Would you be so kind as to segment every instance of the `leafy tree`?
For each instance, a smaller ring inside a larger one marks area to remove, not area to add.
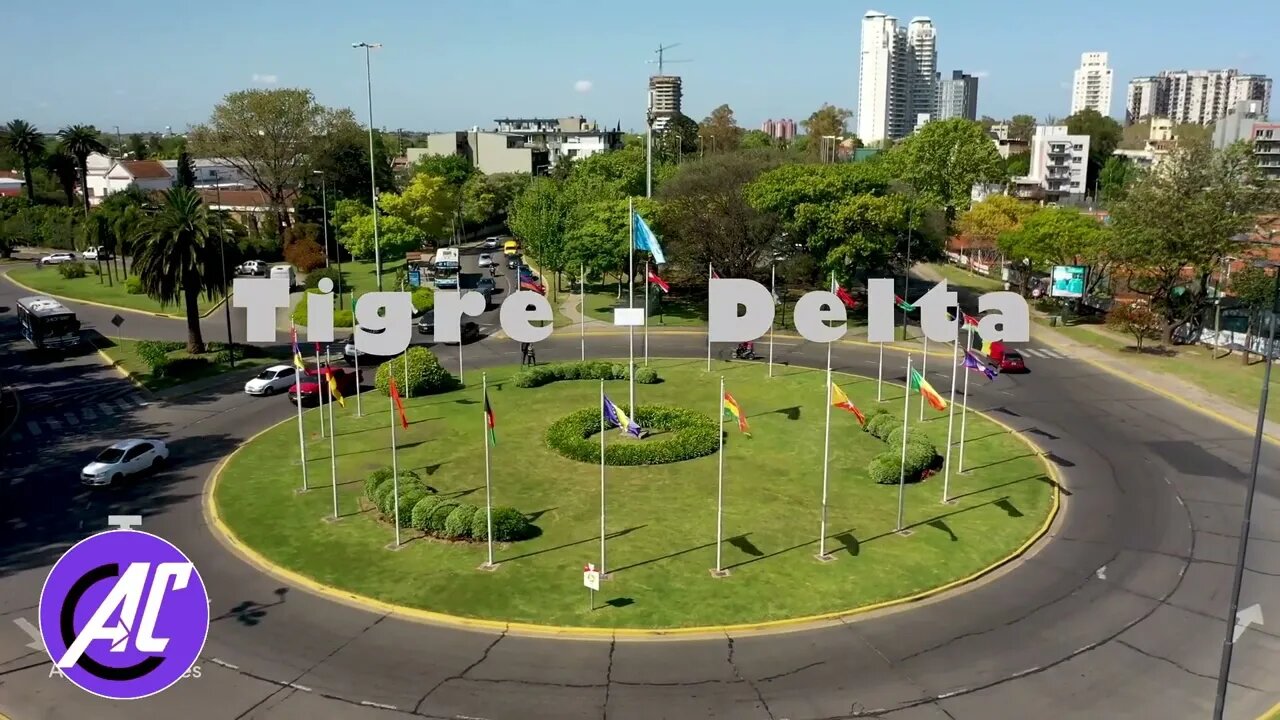
[[[180,154],[177,160],[177,174],[175,182],[175,186],[194,189],[196,184],[196,176],[194,163],[190,155],[184,149]]]
[[[969,205],[972,187],[976,183],[1002,180],[1003,165],[995,147],[978,123],[960,118],[930,122],[912,135],[893,147],[887,160],[894,172],[937,205],[943,207],[948,227],[954,219],[957,209]]]
[[[193,128],[189,134],[192,152],[198,156],[219,158],[242,173],[264,193],[284,224],[290,224],[289,215],[285,210],[288,195],[311,179],[311,154],[318,144],[315,139],[325,136],[336,125],[352,121],[350,110],[332,111],[317,103],[312,93],[305,89],[253,89],[230,93],[216,105],[208,122]]]
[[[68,207],[75,206],[75,190],[78,182],[76,160],[60,148],[53,152],[46,154],[44,162],[49,173],[53,176],[64,195]]]
[[[1247,266],[1231,277],[1231,291],[1248,311],[1245,343],[1241,362],[1247,366],[1255,332],[1265,312],[1271,309],[1275,298],[1275,280],[1262,268]]]
[[[1109,203],[1122,199],[1130,184],[1136,180],[1139,171],[1127,157],[1113,155],[1106,160],[1100,172],[1099,179],[1099,186],[1100,202]]]
[[[686,156],[691,158],[697,156],[699,148],[698,144],[700,128],[697,122],[685,115],[681,114],[670,120],[664,129],[655,135],[654,142],[654,156],[664,162],[671,163],[678,163]]]
[[[852,111],[824,103],[819,109],[815,111],[805,120],[800,123],[806,134],[811,140],[807,149],[810,154],[816,157],[822,144],[812,140],[828,136],[840,137],[848,135],[847,122],[853,115]]]
[[[712,152],[729,152],[735,150],[739,147],[743,131],[738,125],[731,107],[726,104],[722,104],[713,110],[700,124],[700,132],[705,147],[709,147]]]
[[[1113,154],[1123,137],[1123,128],[1111,117],[1102,115],[1093,109],[1087,108],[1067,118],[1065,123],[1069,133],[1079,135],[1088,135],[1090,139],[1087,179],[1087,187],[1095,187],[1095,183],[1098,179],[1103,165]]]
[[[367,205],[371,202],[370,170],[368,134],[349,111],[339,110],[334,113],[324,133],[315,139],[316,147],[313,170],[321,173],[309,175],[305,200],[310,200],[312,205],[321,206],[321,176],[331,204],[336,199],[355,199]],[[380,191],[394,191],[396,186],[384,148],[380,143],[380,134],[375,134],[375,177]],[[319,221],[318,215],[313,219]]]
[[[136,256],[134,245],[144,216],[144,210],[152,201],[144,191],[133,186],[128,189],[110,194],[93,211],[105,217],[110,227],[111,249],[116,261],[122,263],[121,268],[127,275],[127,267],[123,265],[125,255]]]
[[[457,207],[457,197],[454,189],[447,184],[443,177],[420,173],[416,174],[401,194],[383,193],[379,196],[379,208],[387,215],[397,217],[416,230],[420,239],[437,239],[445,236]]]
[[[1121,149],[1134,150],[1140,150],[1144,149],[1150,136],[1151,124],[1150,120],[1143,121],[1122,127],[1122,134],[1120,142],[1117,147]]]
[[[979,124],[983,127],[984,131],[989,131],[991,127],[1000,123],[1000,121],[988,115],[983,115],[978,120]]]
[[[5,126],[3,134],[3,145],[18,156],[23,174],[28,201],[35,202],[35,188],[33,178],[33,168],[40,160],[44,154],[44,138],[35,127],[23,120],[17,119],[11,121]]]
[[[369,260],[375,257],[374,232],[374,220],[372,211],[358,202],[347,200],[351,208],[359,211],[354,214],[343,213],[339,223],[339,213],[335,210],[334,224],[341,243],[353,257],[362,260]],[[378,246],[382,257],[394,256],[421,247],[423,238],[417,229],[401,218],[394,215],[385,215],[378,218]]]
[[[490,175],[475,173],[461,187],[461,202],[462,216],[465,222],[482,226],[501,221],[506,218],[510,204],[529,183],[531,179],[529,175],[521,173],[501,173]]]
[[[625,280],[628,266],[629,218],[628,214],[629,202],[625,197],[609,199],[584,201],[571,206],[570,214],[566,221],[565,250],[566,268],[571,271],[582,263],[592,273],[616,272],[619,280]],[[634,210],[649,221],[654,217],[653,206],[647,198],[634,199]],[[655,228],[655,232],[660,232],[660,228]]]
[[[147,140],[148,154],[152,157],[163,157],[165,148],[161,138],[156,135],[150,135]]]
[[[72,125],[62,128],[59,132],[59,138],[60,146],[67,154],[75,159],[79,177],[85,215],[89,214],[90,206],[87,188],[87,157],[94,152],[105,153],[107,148],[101,141],[99,132],[92,125]]]
[[[1093,216],[1085,214],[1075,208],[1061,207],[1043,207],[1023,219],[1020,225],[999,235],[997,244],[1002,253],[1013,259],[1030,259],[1032,267],[1046,270],[1056,265],[1084,265],[1090,268],[1084,294],[1089,296],[1107,274],[1113,262],[1109,229]]]
[[[467,157],[462,155],[426,155],[414,164],[412,171],[414,175],[423,174],[433,175],[445,179],[447,183],[460,189],[470,177],[478,172]]]
[[[159,207],[146,220],[140,234],[140,254],[135,260],[135,269],[147,295],[165,305],[182,302],[185,306],[188,333],[187,352],[204,353],[205,348],[200,325],[199,299],[202,294],[211,300],[224,294],[223,278],[231,276],[230,269],[237,261],[234,245],[224,248],[223,239],[196,191],[186,188],[175,188],[165,192]],[[223,265],[224,252],[227,265]]]
[[[285,260],[302,272],[309,273],[327,265],[327,248],[322,245],[322,226],[310,223],[297,223],[284,231],[282,239],[283,243],[283,253]]]
[[[1162,324],[1161,318],[1142,300],[1130,303],[1121,303],[1112,308],[1107,314],[1107,324],[1115,330],[1131,335],[1135,338],[1135,348],[1136,352],[1142,352],[1144,341],[1159,338]]]
[[[645,196],[647,171],[645,146],[633,144],[615,152],[598,153],[574,162],[567,184],[583,195],[593,195],[600,200],[610,196]],[[655,176],[655,189],[659,185]]]
[[[1005,174],[1009,177],[1024,177],[1030,174],[1031,157],[1029,152],[1011,154],[1004,162]]]
[[[1200,317],[1208,302],[1207,288],[1210,275],[1234,246],[1233,237],[1252,228],[1258,211],[1275,206],[1275,191],[1264,182],[1248,145],[1242,143],[1217,151],[1201,143],[1180,143],[1156,171],[1143,174],[1111,208],[1111,224],[1114,230],[1114,255],[1128,273],[1129,288],[1146,297],[1153,311],[1160,315],[1165,323],[1163,341],[1170,344],[1175,328]]]
[[[1197,123],[1179,124],[1173,128],[1173,136],[1177,141],[1209,144],[1212,141],[1213,125],[1201,125]]]
[[[127,152],[134,160],[143,160],[148,159],[151,155],[147,142],[141,134],[133,133],[128,136]]]
[[[1006,195],[993,195],[980,202],[975,204],[957,219],[957,230],[963,235],[978,241],[994,244],[1000,236],[1018,230],[1026,219],[1036,212],[1036,206]]]
[[[1009,138],[1029,142],[1034,134],[1037,123],[1035,116],[1027,114],[1015,114],[1008,123],[1009,129]]]
[[[763,131],[759,130],[748,130],[743,134],[740,146],[743,149],[764,149],[776,147],[778,143],[774,137]]]
[[[573,200],[559,183],[547,178],[534,178],[512,201],[507,225],[522,240],[524,251],[544,269],[559,273],[567,269],[570,262],[576,265],[586,258],[570,254],[566,234],[568,227],[568,215],[574,208]],[[551,286],[556,291],[556,283]]]

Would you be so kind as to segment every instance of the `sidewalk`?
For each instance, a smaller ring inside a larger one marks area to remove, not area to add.
[[[1077,341],[1053,329],[1033,322],[1032,333],[1035,338],[1090,364],[1097,368],[1168,399],[1190,409],[1204,413],[1251,434],[1255,432],[1257,418],[1256,413],[1243,409],[1193,384],[1169,374],[1150,371],[1124,358]],[[976,292],[955,285],[961,303],[967,307],[977,309]],[[915,277],[928,282],[938,282],[944,278],[928,269],[918,266],[911,271]],[[1264,424],[1264,434],[1273,441],[1280,442],[1280,424],[1269,420]],[[1125,340],[1126,338],[1103,328],[1090,330]]]

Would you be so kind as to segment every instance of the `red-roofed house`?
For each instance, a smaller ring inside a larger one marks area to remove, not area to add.
[[[21,172],[16,170],[0,170],[0,197],[16,197],[24,194],[24,182]]]
[[[174,178],[159,160],[122,160],[115,163],[97,183],[91,175],[89,186],[90,203],[96,205],[107,195],[134,187],[144,191],[168,190],[174,184]]]
[[[205,205],[211,210],[223,210],[253,230],[258,230],[273,209],[267,195],[259,189],[222,189],[222,190],[199,188],[198,191]],[[287,195],[285,201],[287,213],[293,216],[295,196]]]

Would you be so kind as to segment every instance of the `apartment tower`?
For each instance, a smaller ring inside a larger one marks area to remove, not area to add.
[[[865,143],[874,143],[889,139],[898,139],[910,134],[922,119],[927,120],[935,114],[936,95],[937,35],[932,22],[926,17],[913,18],[907,28],[900,27],[898,18],[873,10],[864,15],[861,25],[857,135]]]
[[[1070,111],[1073,115],[1085,109],[1092,109],[1104,116],[1110,116],[1113,87],[1113,71],[1108,67],[1108,52],[1087,52],[1082,54],[1080,67],[1075,71]]]
[[[1127,124],[1142,122],[1154,117],[1170,118],[1175,124],[1193,124],[1208,125],[1226,117],[1231,109],[1243,102],[1256,101],[1261,104],[1261,114],[1264,119],[1269,111],[1272,92],[1272,80],[1264,75],[1244,74],[1235,69],[1226,70],[1162,71],[1157,75],[1135,78],[1128,83],[1125,119]]]

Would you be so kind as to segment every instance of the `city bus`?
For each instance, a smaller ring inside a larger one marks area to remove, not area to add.
[[[17,303],[17,315],[23,337],[37,349],[62,348],[75,346],[81,341],[80,332],[81,324],[74,312],[53,298],[45,296],[30,296],[19,299]]]
[[[437,289],[455,289],[459,287],[459,281],[460,263],[459,252],[457,248],[442,248],[436,252],[433,264],[434,272],[434,283]]]

